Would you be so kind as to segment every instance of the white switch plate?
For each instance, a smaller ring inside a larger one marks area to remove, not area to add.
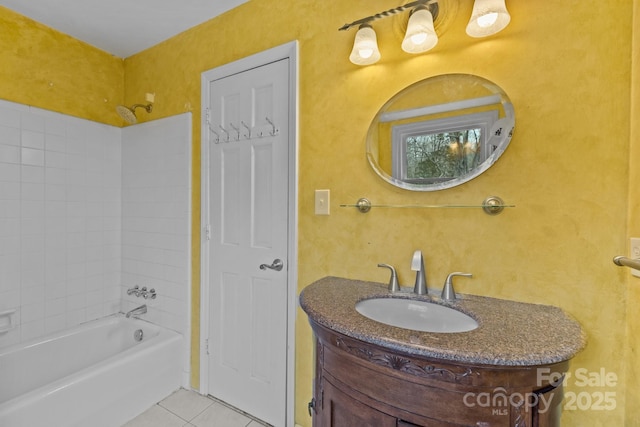
[[[330,215],[330,190],[325,189],[323,190],[315,190],[315,215]]]
[[[640,238],[631,238],[630,251],[630,258],[636,259],[640,259]],[[640,270],[632,269],[631,268],[632,275],[637,276],[635,277],[640,277]]]

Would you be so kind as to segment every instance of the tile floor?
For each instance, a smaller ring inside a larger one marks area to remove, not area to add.
[[[137,417],[127,423],[122,427],[263,427],[268,425],[254,419],[247,415],[235,410],[228,406],[213,399],[201,395],[195,392],[182,389],[175,392]]]

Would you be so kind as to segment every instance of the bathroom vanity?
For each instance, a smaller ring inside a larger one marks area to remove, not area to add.
[[[462,294],[455,301],[445,302],[432,295],[419,296],[408,292],[390,293],[383,284],[330,277],[326,277],[305,288],[300,297],[301,308],[307,313],[316,338],[316,367],[314,397],[309,405],[314,427],[470,426],[483,427],[507,426],[512,427],[558,426],[563,397],[562,380],[572,357],[584,347],[586,340],[580,325],[559,308]],[[404,298],[427,301],[452,308],[476,319],[478,328],[458,333],[424,332],[392,326],[368,318],[357,312],[355,307],[358,302],[375,298]]]

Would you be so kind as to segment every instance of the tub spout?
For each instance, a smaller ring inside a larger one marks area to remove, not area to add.
[[[136,316],[147,313],[147,308],[146,304],[144,304],[126,313],[126,318],[130,318],[132,315],[135,316]]]

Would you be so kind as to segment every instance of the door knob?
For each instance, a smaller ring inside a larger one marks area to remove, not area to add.
[[[262,270],[271,269],[277,271],[281,271],[284,265],[282,260],[280,259],[275,259],[271,265],[266,264],[262,264],[258,267]]]

